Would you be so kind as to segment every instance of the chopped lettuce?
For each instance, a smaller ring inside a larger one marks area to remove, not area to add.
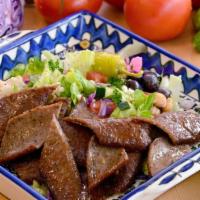
[[[45,196],[49,195],[48,194],[48,188],[44,185],[43,184],[39,184],[36,180],[33,180],[32,188],[34,189],[42,195]]]
[[[30,58],[27,64],[26,65],[22,64],[19,64],[10,71],[8,73],[5,79],[18,76],[29,75],[31,76],[38,75],[42,74],[46,68],[48,68],[52,71],[58,70],[61,72],[63,72],[63,64],[59,58],[60,57],[58,57],[47,51],[43,51],[45,52],[42,52],[42,59],[36,57]]]
[[[61,94],[61,96],[65,96],[70,97],[72,98],[72,102],[75,104],[77,103],[81,96],[81,94],[85,94],[83,95],[87,96],[95,91],[96,87],[95,86],[92,82],[85,79],[79,71],[71,70],[66,74],[66,75],[62,77],[61,81],[61,85],[64,89],[64,90]]]
[[[151,109],[153,107],[153,103],[155,98],[155,95],[154,94],[146,95],[142,90],[138,90],[138,88],[133,94],[133,103],[137,110],[137,116],[142,117],[150,118],[152,116]]]
[[[74,52],[70,52],[66,53],[65,57],[64,64],[67,69],[72,68],[76,70],[78,70],[85,76],[87,72],[92,71],[100,72],[108,77],[116,77],[120,75],[120,76],[128,73],[131,75],[133,75],[126,70],[126,64],[124,60],[120,55],[108,53],[106,52],[96,52],[88,50],[84,50],[82,51]]]
[[[26,68],[24,74],[33,75],[40,74],[44,71],[45,65],[45,63],[38,58],[36,57],[32,58],[30,58],[28,64],[27,63]]]
[[[22,76],[24,74],[25,70],[25,65],[23,64],[19,64],[15,67],[10,71],[9,71],[7,76],[6,79],[9,78],[13,77]]]
[[[0,98],[4,97],[5,96],[10,95],[10,94],[18,92],[24,89],[25,89],[26,86],[21,76],[16,76],[18,77],[13,77],[5,81],[1,81],[0,79]]]
[[[145,103],[146,97],[146,96],[142,90],[136,89],[138,90],[135,90],[132,96],[134,102],[134,106],[137,108],[140,108],[138,107]]]
[[[53,85],[57,85],[59,84],[61,79],[63,75],[62,74],[59,70],[56,69],[55,71],[51,71],[48,67],[45,67],[45,69],[42,74],[38,77],[33,84],[33,87],[39,87]]]
[[[118,118],[125,117],[139,116],[140,117],[150,118],[152,116],[151,109],[152,108],[155,96],[154,94],[149,95],[145,95],[145,94],[143,91],[139,90],[135,90],[133,94],[131,96],[126,95],[125,93],[121,91],[120,93],[126,101],[129,106],[129,108],[125,110],[122,110],[118,107],[116,108],[112,114],[112,117]]]
[[[82,96],[80,91],[76,83],[72,83],[70,87],[71,98],[73,103],[74,103],[75,106],[80,99],[81,97]]]
[[[120,110],[120,108],[118,107],[112,112],[111,117],[116,118],[126,118],[136,116],[137,112],[134,106],[132,105],[130,105],[130,108],[125,110]]]
[[[88,71],[90,71],[95,62],[95,53],[94,51],[86,50],[82,50],[84,51],[71,52],[67,52],[65,56],[65,60],[64,62],[67,68],[72,68],[76,70],[78,70],[85,76]]]
[[[82,92],[87,96],[95,91],[96,88],[94,83],[91,81],[86,79],[80,72],[81,71],[77,71],[75,72],[74,72],[76,77],[79,81],[82,86],[83,90]]]
[[[173,110],[176,111],[180,110],[179,104],[178,104],[180,100],[180,95],[184,90],[182,81],[181,76],[170,75],[169,79],[167,76],[162,78],[162,80],[160,86],[163,88],[165,88],[171,91],[171,97],[173,101]]]

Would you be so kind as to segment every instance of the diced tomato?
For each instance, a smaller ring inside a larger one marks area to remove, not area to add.
[[[98,114],[100,118],[101,117],[109,117],[114,110],[115,110],[116,106],[116,104],[114,102],[105,100],[106,99],[100,99],[102,100],[94,101],[94,102],[90,104],[90,110],[94,113]]]
[[[90,110],[94,113],[98,114],[100,109],[101,103],[101,101],[99,100],[97,101],[93,101],[90,105]]]
[[[86,75],[86,77],[88,80],[92,80],[98,83],[107,83],[108,79],[108,77],[103,74],[99,72],[91,71],[92,72],[88,72]]]

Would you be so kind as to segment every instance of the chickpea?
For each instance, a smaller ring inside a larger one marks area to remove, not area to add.
[[[155,106],[159,108],[165,108],[167,104],[167,100],[164,94],[157,92],[155,93],[154,106]]]
[[[172,98],[168,98],[167,100],[167,104],[166,105],[163,109],[163,112],[169,112],[173,110],[173,102]]]
[[[160,109],[154,106],[151,108],[152,115],[155,116],[159,115],[161,113]]]

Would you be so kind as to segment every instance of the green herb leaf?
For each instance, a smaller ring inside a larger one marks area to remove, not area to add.
[[[51,71],[55,71],[56,69],[60,71],[62,73],[63,73],[63,69],[60,65],[60,64],[58,60],[54,61],[55,60],[49,60],[48,63],[49,68]]]
[[[120,91],[119,91],[116,87],[113,91],[112,95],[107,97],[108,98],[112,100],[112,101],[118,105],[121,101],[122,99],[122,95]]]
[[[116,87],[120,89],[121,89],[121,88],[124,84],[124,79],[123,79],[116,77],[110,77],[108,81],[111,85]]]

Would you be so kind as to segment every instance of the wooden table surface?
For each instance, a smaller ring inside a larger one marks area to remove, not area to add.
[[[160,46],[191,63],[196,66],[200,66],[200,53],[195,52],[192,46],[192,36],[193,32],[191,23],[190,23],[184,33],[176,39],[158,44]],[[173,188],[158,198],[157,200],[200,200],[200,172],[199,172]],[[32,30],[41,28],[47,25],[46,23],[34,7],[35,6],[26,6],[25,11],[25,20],[22,29],[26,29]],[[109,19],[118,24],[128,29],[128,27],[121,12],[115,9],[104,3],[104,4],[98,14]]]

